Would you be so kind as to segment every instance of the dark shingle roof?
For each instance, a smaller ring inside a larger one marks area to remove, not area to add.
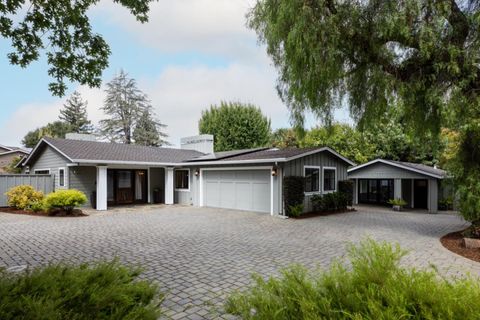
[[[429,176],[432,176],[438,178],[444,178],[448,175],[446,171],[438,168],[417,163],[406,162],[390,160],[380,159],[376,159],[352,168],[348,169],[348,173],[353,172],[377,163],[382,163],[393,166],[399,167],[405,170],[412,171]]]
[[[423,164],[407,162],[395,161],[390,161],[394,163],[395,163],[414,169],[422,171],[428,173],[444,177],[447,175],[446,171],[439,168],[431,167],[433,166],[428,166]]]
[[[84,160],[89,160],[105,162],[112,161],[139,162],[166,163],[176,163],[205,155],[197,151],[192,150],[144,146],[92,141],[61,139],[44,138],[44,140],[59,150],[71,159],[75,161]]]

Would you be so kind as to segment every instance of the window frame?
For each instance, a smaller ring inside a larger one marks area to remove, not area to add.
[[[322,192],[325,193],[330,193],[337,192],[337,181],[338,183],[337,174],[337,169],[336,167],[332,167],[324,166],[326,167],[322,167]],[[334,180],[335,178],[334,185],[334,189],[332,190],[325,190],[325,170],[333,170],[334,172]]]
[[[189,192],[190,190],[190,183],[191,185],[190,178],[190,169],[188,168],[184,168],[186,169],[175,169],[174,172],[174,190],[176,191],[185,192]],[[188,188],[177,188],[176,181],[177,183],[176,173],[180,171],[186,171],[188,176]]]
[[[318,190],[316,191],[304,191],[305,194],[317,194],[321,193],[321,186],[320,188],[321,180],[321,173],[322,171],[320,166],[306,165],[304,165],[303,175],[306,180],[306,168],[307,169],[317,169],[318,171],[318,180],[319,178],[318,185]],[[306,181],[305,180],[305,183],[306,185]]]
[[[67,179],[66,168],[64,167],[59,167],[58,170],[58,187],[66,187],[67,185]],[[63,184],[61,184],[61,177],[60,172],[63,171]]]
[[[49,168],[42,168],[38,169],[34,169],[34,174],[43,174],[50,175],[51,173],[51,169]],[[38,173],[38,171],[48,171],[48,173]]]

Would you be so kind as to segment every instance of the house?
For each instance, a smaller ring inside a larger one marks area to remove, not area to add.
[[[328,147],[301,149],[283,149],[261,148],[213,153],[213,136],[205,135],[183,138],[181,142],[181,149],[139,146],[93,141],[86,135],[77,134],[63,139],[43,138],[22,163],[25,173],[54,174],[56,188],[76,188],[87,194],[98,210],[106,210],[109,205],[161,202],[167,204],[179,203],[192,205],[256,211],[274,214],[283,214],[282,183],[284,176],[306,176],[306,211],[310,202],[308,199],[311,195],[337,191],[338,181],[347,179],[347,168],[355,164]]]
[[[389,199],[400,198],[406,201],[409,208],[422,209],[426,209],[432,213],[437,212],[438,206],[439,194],[442,195],[447,188],[443,188],[443,180],[447,178],[446,171],[433,167],[421,164],[380,159],[377,159],[361,165],[348,169],[348,178],[355,181],[354,203],[382,204],[386,204]]]
[[[4,168],[10,165],[13,160],[18,157],[23,157],[29,154],[29,151],[26,150],[21,148],[8,146],[0,145],[0,174],[6,172]]]

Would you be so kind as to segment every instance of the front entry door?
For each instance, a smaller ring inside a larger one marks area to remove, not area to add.
[[[414,207],[420,209],[428,209],[427,203],[428,201],[428,181],[423,179],[419,180],[414,180]]]
[[[132,171],[128,170],[119,170],[115,173],[117,173],[117,179],[116,202],[118,204],[124,204],[133,203],[133,184]]]

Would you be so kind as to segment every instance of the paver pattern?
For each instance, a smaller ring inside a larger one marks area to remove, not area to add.
[[[480,264],[456,255],[443,248],[439,241],[439,237],[449,232],[464,228],[467,224],[459,216],[439,214],[397,213],[386,210],[360,209],[356,212],[300,220],[275,218],[265,214],[218,209],[174,206],[162,208],[146,208],[94,214],[88,217],[72,218],[35,217],[0,213],[0,267],[10,267],[22,265],[36,266],[58,261],[82,262],[119,257],[122,262],[142,265],[145,269],[144,277],[158,282],[164,291],[168,292],[164,307],[167,311],[166,318],[177,319],[197,319],[227,317],[221,314],[221,306],[226,295],[233,290],[247,286],[250,282],[252,271],[267,276],[276,274],[280,268],[293,263],[301,263],[311,268],[319,266],[327,268],[333,258],[341,258],[345,253],[345,247],[348,242],[357,242],[367,236],[380,240],[397,242],[410,251],[402,263],[420,267],[427,267],[434,263],[443,274],[458,275],[469,273],[480,275]]]

